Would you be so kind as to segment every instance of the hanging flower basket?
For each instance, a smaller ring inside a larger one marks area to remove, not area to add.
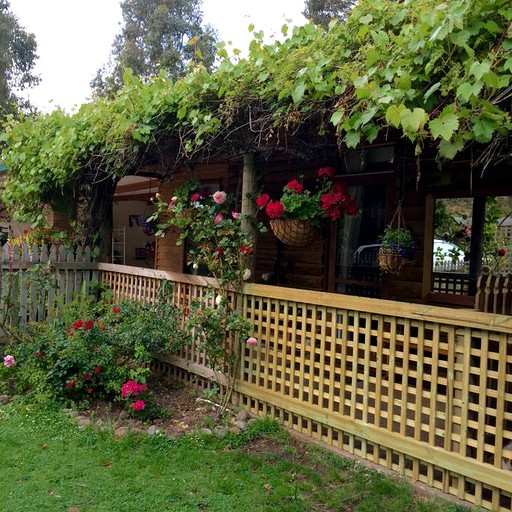
[[[277,219],[269,221],[271,228],[277,238],[286,245],[293,246],[304,246],[316,240],[320,235],[320,228],[312,226],[308,221],[295,219]]]
[[[391,249],[379,248],[379,265],[381,270],[385,272],[398,275],[405,267],[411,264],[413,260],[413,256],[405,256],[402,254]]]
[[[398,275],[406,266],[412,263],[415,253],[415,243],[413,235],[410,230],[405,227],[405,222],[401,210],[401,202],[399,202],[395,213],[391,222],[387,227],[381,237],[381,247],[379,250],[379,264],[381,271]]]

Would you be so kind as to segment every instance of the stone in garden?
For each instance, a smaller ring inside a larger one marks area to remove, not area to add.
[[[152,425],[147,428],[147,433],[149,436],[153,436],[156,434],[160,432],[160,430],[157,425]]]
[[[245,410],[239,411],[235,418],[236,421],[247,422],[251,417],[249,412]]]
[[[220,426],[216,426],[214,430],[215,435],[220,438],[222,438],[226,437],[229,431],[226,427]]]
[[[233,423],[234,426],[241,430],[245,430],[247,427],[247,423],[246,421],[236,420]]]
[[[117,437],[121,437],[127,434],[128,433],[128,429],[122,425],[115,430],[114,435]]]

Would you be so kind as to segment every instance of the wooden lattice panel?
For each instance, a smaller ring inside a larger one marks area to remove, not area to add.
[[[270,410],[291,428],[436,488],[487,508],[511,510],[512,473],[500,469],[503,445],[512,440],[512,349],[510,328],[484,329],[471,325],[471,315],[455,313],[451,321],[432,321],[430,310],[428,319],[419,319],[414,307],[382,301],[368,301],[365,308],[361,307],[363,299],[337,299],[347,306],[330,306],[324,294],[304,293],[309,302],[298,302],[298,290],[280,290],[268,298],[250,294],[246,296],[246,315],[253,324],[259,343],[258,347],[245,347],[242,360],[240,389],[243,405],[261,414]],[[347,307],[356,301],[356,308]]]

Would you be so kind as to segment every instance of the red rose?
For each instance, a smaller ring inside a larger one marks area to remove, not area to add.
[[[73,379],[73,380],[66,382],[66,388],[71,389],[75,386],[76,382],[76,379]]]
[[[290,181],[286,186],[287,189],[296,193],[299,194],[303,193],[304,189],[302,185],[298,180],[294,179],[295,180]]]
[[[498,250],[498,254],[501,258],[502,257],[506,256],[507,252],[506,248],[501,248]]]
[[[91,320],[87,320],[84,324],[84,328],[85,330],[89,330],[93,328],[94,326],[94,320],[90,319]]]
[[[85,374],[84,375],[84,380],[91,380],[92,376],[92,375],[87,373]]]
[[[257,197],[255,201],[258,208],[264,208],[267,204],[269,202],[270,198],[268,194],[261,194],[261,195]]]
[[[191,202],[197,202],[201,198],[201,194],[198,192],[194,192],[190,197]]]
[[[121,308],[117,307],[114,307],[112,311],[115,313],[119,313],[121,312]]]
[[[267,214],[270,219],[277,219],[281,217],[282,217],[285,212],[285,210],[284,206],[280,201],[276,201],[270,200],[266,206],[265,209],[266,214]]]
[[[72,324],[72,326],[74,329],[78,329],[82,327],[84,323],[82,319],[80,319],[76,321]]]
[[[100,366],[99,365],[95,367],[94,372],[96,374],[102,373],[101,372],[102,370]]]

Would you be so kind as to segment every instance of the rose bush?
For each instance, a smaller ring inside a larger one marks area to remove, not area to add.
[[[23,339],[11,347],[11,353],[15,359],[17,368],[16,379],[17,392],[30,395],[37,400],[52,398],[59,400],[64,399],[80,402],[96,396],[108,400],[117,398],[121,385],[132,378],[144,383],[149,374],[149,364],[155,353],[172,351],[184,341],[184,335],[179,327],[180,312],[174,305],[161,299],[152,304],[127,301],[114,305],[108,300],[97,301],[90,297],[78,297],[63,308],[58,318],[49,324],[40,323],[33,326]]]

